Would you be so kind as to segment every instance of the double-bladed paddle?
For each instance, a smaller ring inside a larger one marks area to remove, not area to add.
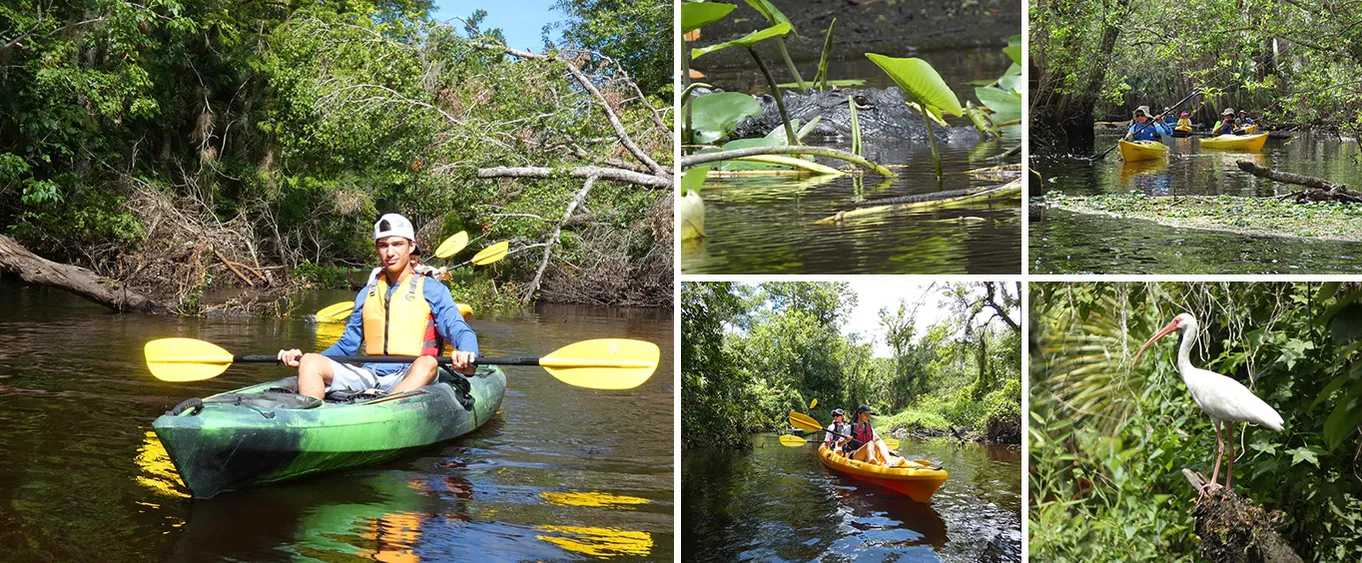
[[[657,368],[661,351],[655,343],[630,339],[591,339],[570,344],[541,357],[522,357],[504,358],[478,357],[474,363],[478,365],[521,365],[540,366],[556,379],[573,386],[606,390],[632,389],[644,383]],[[162,381],[185,382],[210,379],[222,373],[234,362],[263,363],[278,363],[277,355],[250,355],[238,356],[212,343],[190,338],[163,338],[148,342],[144,350],[148,367],[153,375]],[[418,356],[332,356],[335,361],[351,363],[412,363]],[[437,360],[444,366],[452,361],[445,357]]]

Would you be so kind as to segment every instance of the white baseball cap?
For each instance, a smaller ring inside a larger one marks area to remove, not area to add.
[[[395,213],[389,213],[384,215],[375,223],[374,230],[374,241],[393,236],[401,236],[413,241],[415,240],[414,229],[411,223],[407,219],[400,215]]]

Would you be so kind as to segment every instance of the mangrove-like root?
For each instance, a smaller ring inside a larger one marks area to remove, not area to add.
[[[888,198],[858,203],[858,207],[840,211],[833,215],[813,222],[813,224],[840,224],[846,221],[862,217],[909,210],[918,211],[993,200],[1021,195],[1021,180],[1017,179],[1005,184],[975,188],[912,195],[895,198]]]
[[[1200,538],[1203,557],[1215,563],[1244,563],[1253,562],[1276,563],[1299,563],[1303,561],[1273,528],[1284,517],[1280,511],[1269,512],[1244,500],[1237,495],[1217,485],[1210,485],[1209,489],[1193,510],[1196,534]],[[1197,494],[1209,484],[1206,478],[1198,472],[1184,468],[1182,472]]]
[[[1250,161],[1238,161],[1237,165],[1242,170],[1253,175],[1285,183],[1304,186],[1308,188],[1282,196],[1278,199],[1294,199],[1297,203],[1318,202],[1331,202],[1362,203],[1362,194],[1349,190],[1346,185],[1334,183],[1320,178],[1293,173],[1279,171],[1257,165]]]

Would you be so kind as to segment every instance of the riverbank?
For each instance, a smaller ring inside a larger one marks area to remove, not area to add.
[[[1055,191],[1033,200],[1043,206],[1078,213],[1103,215],[1126,219],[1141,219],[1172,227],[1232,232],[1256,236],[1270,236],[1362,242],[1362,206],[1336,203],[1296,203],[1273,198],[1253,198],[1223,195],[1198,196],[1153,197],[1142,194],[1108,194],[1093,196],[1072,196]]]

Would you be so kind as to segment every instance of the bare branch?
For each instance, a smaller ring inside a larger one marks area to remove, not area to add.
[[[540,167],[498,167],[482,168],[477,171],[477,177],[482,178],[512,177],[519,178],[542,178],[563,177],[586,178],[597,177],[601,179],[617,181],[653,189],[671,189],[674,181],[669,177],[644,174],[622,169],[583,166],[567,169]]]

